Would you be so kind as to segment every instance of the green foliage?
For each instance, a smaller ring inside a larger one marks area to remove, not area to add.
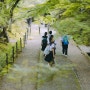
[[[89,28],[90,24],[89,23],[90,13],[89,15],[90,7],[90,1],[88,0],[80,1],[82,0],[57,0],[59,1],[53,0],[51,0],[47,2],[46,3],[41,5],[37,5],[37,6],[31,9],[32,11],[32,9],[34,10],[29,13],[33,13],[32,16],[35,16],[36,15],[40,17],[40,15],[42,15],[46,13],[50,13],[50,15],[46,15],[43,19],[44,22],[47,23],[52,23],[50,22],[55,21],[59,16],[60,20],[56,21],[53,25],[55,29],[56,28],[60,33],[64,34],[68,34],[73,35],[74,41],[75,39],[77,43],[81,44],[90,45],[89,40],[90,40],[89,37],[90,39],[89,35],[90,37],[89,32],[90,34],[89,30],[90,26]],[[53,19],[54,16],[54,20]],[[71,18],[72,17],[74,18]],[[68,19],[65,19],[66,18]]]
[[[6,53],[11,53],[10,51],[12,51],[10,49],[11,45],[10,44],[4,45],[6,44],[0,44],[0,69],[1,71],[4,66],[5,68],[6,62]],[[7,47],[8,47],[8,48],[7,49]],[[11,55],[12,54],[10,54],[10,55]],[[10,59],[9,58],[9,60],[10,60]]]
[[[11,11],[11,10],[16,1],[17,0],[4,0],[4,2],[0,2],[0,26],[8,26],[10,18],[11,18],[11,13],[14,13],[12,12]],[[19,1],[20,1],[21,0],[19,0]],[[13,8],[13,10],[14,10],[14,9]]]
[[[13,61],[12,62],[13,49],[12,47],[14,47],[14,57],[16,57],[16,44],[14,42],[14,45],[13,45],[9,43],[5,45],[6,44],[1,44],[0,42],[0,72],[6,65],[6,52],[8,55],[8,63],[12,63]],[[18,55],[19,51],[21,51],[20,41],[18,41],[17,44],[18,51],[17,53]],[[23,44],[22,43],[22,45],[23,45]]]
[[[5,53],[2,53],[0,50],[0,72],[5,65],[6,65],[6,60],[5,62],[6,57],[5,59]]]
[[[74,39],[79,38],[78,40],[80,40],[77,42],[82,42],[82,37],[83,39],[83,44],[85,44],[89,45],[89,35],[90,37],[89,32],[90,24],[89,20],[90,16],[90,0],[46,0],[46,2],[44,3],[38,4],[33,7],[29,7],[27,6],[28,7],[23,6],[22,2],[23,3],[25,1],[22,1],[16,8],[14,12],[15,13],[14,15],[14,19],[19,19],[31,17],[38,17],[42,16],[44,18],[39,22],[42,22],[43,19],[44,24],[45,23],[53,24],[53,20],[54,21],[58,19],[61,19],[55,23],[54,27],[58,28],[58,30],[63,32],[64,31],[66,33],[74,35]],[[1,13],[0,18],[1,22],[0,20],[0,25],[7,25],[9,21],[10,17],[10,10],[14,4],[16,0],[5,0],[4,4],[0,2],[0,7]],[[81,27],[83,30],[80,34]],[[50,14],[45,16],[44,16],[45,14]],[[33,2],[31,1],[33,0],[29,1],[27,2]],[[74,18],[72,19],[69,18],[72,17]],[[71,22],[69,21],[71,20],[72,21]],[[67,28],[68,26],[68,28],[68,31]],[[67,19],[65,19],[66,17]],[[67,23],[68,21],[69,23]],[[63,24],[64,22],[64,26]],[[70,26],[69,28],[68,25],[69,26]],[[68,19],[69,19],[71,19],[69,20]]]
[[[9,10],[10,9],[6,9],[4,6],[0,11],[0,25],[3,26],[7,25],[8,21],[7,21],[9,18],[9,13],[10,15]]]
[[[65,16],[72,16],[76,14],[77,11],[78,13],[78,9],[80,5],[81,4],[75,3],[71,3],[66,10],[62,15]]]
[[[72,18],[68,18],[60,21],[56,21],[56,23],[54,23],[53,27],[57,29],[60,33],[61,34],[68,34],[72,35],[75,41],[79,44],[81,44],[90,45],[89,41],[90,43],[89,39],[90,41],[90,32],[89,28],[90,28],[87,24],[82,22],[82,23],[77,20],[76,20]]]

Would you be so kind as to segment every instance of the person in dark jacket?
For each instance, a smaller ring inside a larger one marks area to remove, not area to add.
[[[42,40],[41,45],[42,46],[41,50],[44,51],[47,45],[47,31],[46,33],[45,31],[44,36],[42,36]]]

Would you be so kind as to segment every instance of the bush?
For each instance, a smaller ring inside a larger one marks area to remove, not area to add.
[[[89,28],[90,28],[87,23],[83,22],[81,22],[73,18],[67,18],[63,20],[60,20],[56,21],[53,25],[54,28],[57,29],[57,30],[61,35],[66,34],[72,35],[75,41],[79,44],[90,45],[90,40],[89,42],[90,38],[90,32]]]

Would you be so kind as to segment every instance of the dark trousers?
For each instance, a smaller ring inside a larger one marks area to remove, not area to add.
[[[62,50],[63,54],[67,55],[68,49],[68,45],[62,45]]]
[[[47,45],[42,45],[42,46],[41,50],[44,51]]]

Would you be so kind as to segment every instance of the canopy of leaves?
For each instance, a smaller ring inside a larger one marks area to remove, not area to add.
[[[7,26],[11,17],[11,14],[12,14],[14,9],[20,0],[5,0],[2,2],[0,2],[0,26]],[[11,11],[12,11],[12,12],[11,12]]]
[[[73,35],[73,36],[77,43],[81,44],[90,45],[90,19],[89,20],[90,16],[90,0],[82,0],[84,1],[78,0],[56,0],[58,1],[54,0],[49,0],[49,1],[41,5],[37,5],[34,9],[33,7],[33,11],[27,14],[35,16],[36,14],[37,16],[40,15],[44,16],[47,19],[43,19],[47,21],[49,20],[50,21],[47,17],[55,18],[55,22],[52,26],[58,30],[61,34],[66,34],[64,33],[68,34]],[[43,15],[46,14],[48,15]],[[49,12],[49,16],[48,14]]]
[[[54,23],[53,27],[57,29],[61,35],[65,34],[69,34],[72,35],[75,41],[80,44],[90,45],[90,29],[89,31],[90,28],[85,21],[85,24],[84,22],[80,22],[77,20],[73,18],[67,18],[63,20],[59,20],[55,22],[57,23]]]
[[[89,31],[90,27],[90,0],[44,0],[42,3],[42,0],[18,0],[21,1],[17,7],[15,8],[14,13],[14,19],[26,19],[30,17],[37,17],[40,22],[44,21],[42,22],[53,25],[58,31],[59,29],[59,32],[63,32],[65,30],[66,33],[73,35],[74,38],[77,42],[77,38],[79,38],[78,41],[80,38],[80,42],[85,43],[83,44],[90,45],[89,43],[90,37],[89,33],[90,33]],[[1,10],[0,19],[0,26],[3,25],[3,26],[8,24],[9,23],[10,15],[10,11],[13,6],[14,5],[16,0],[4,0],[4,4],[3,2],[0,2],[0,12]],[[82,42],[82,37],[84,37],[84,41]],[[25,3],[27,3],[27,6],[25,6]]]

